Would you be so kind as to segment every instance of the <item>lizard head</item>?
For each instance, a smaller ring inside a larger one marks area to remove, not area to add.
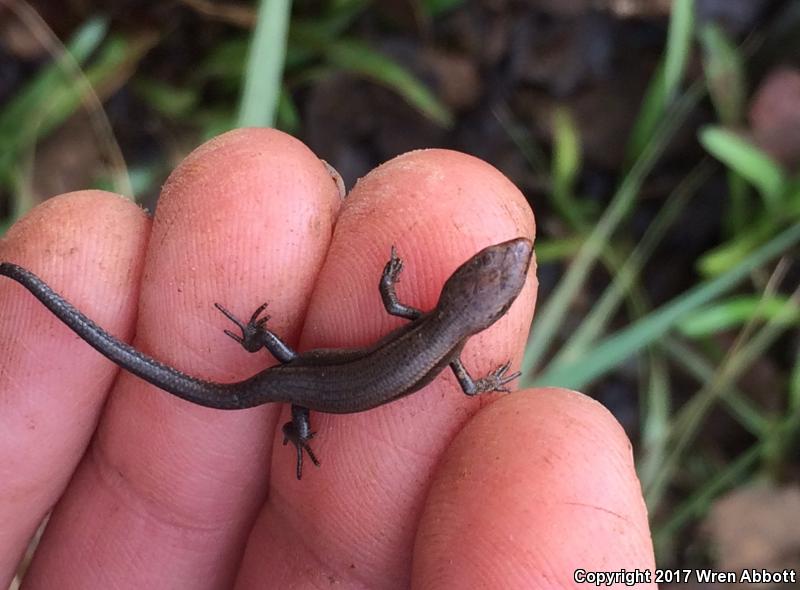
[[[485,248],[461,265],[445,283],[435,313],[445,314],[472,335],[489,327],[504,315],[519,294],[524,284],[532,256],[533,246],[531,241],[525,238],[518,238]]]

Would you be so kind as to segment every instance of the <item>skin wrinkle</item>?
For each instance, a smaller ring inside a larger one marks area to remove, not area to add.
[[[218,352],[221,347],[222,340],[220,338],[220,345],[207,343],[198,342],[191,346],[185,346],[185,341],[176,334],[174,341],[163,346],[168,349],[177,346],[182,347],[182,354],[186,353],[182,360],[184,368],[182,370],[191,375],[208,380],[219,380],[223,382],[234,382],[239,380],[243,377],[227,362],[227,358]],[[271,355],[267,355],[267,362],[262,369],[258,369],[253,373],[278,363]],[[212,322],[201,317],[194,321],[207,327],[212,327]],[[230,376],[220,377],[222,371],[230,372]],[[233,350],[237,353],[241,351],[241,347],[233,346]],[[227,339],[220,327],[219,331],[223,338]]]
[[[196,408],[179,400],[170,400],[170,417],[159,411],[149,425],[151,443],[168,451],[153,458],[147,465],[142,465],[132,457],[115,452],[119,463],[118,470],[125,469],[129,475],[127,480],[146,490],[151,489],[169,510],[188,518],[197,513],[205,515],[221,513],[237,503],[237,495],[214,500],[217,487],[216,479],[229,480],[231,475],[225,469],[231,461],[230,453],[225,453],[222,447],[216,453],[217,445],[211,445],[206,451],[202,458],[195,456],[193,438],[205,425],[208,436],[212,440],[224,432],[208,422],[210,410],[198,412]],[[267,461],[258,459],[266,456],[269,437],[259,436],[255,442],[258,448],[248,448],[247,453],[252,456],[253,464],[265,465],[258,474],[245,474],[239,483],[245,488],[268,476]],[[151,392],[144,392],[149,398],[144,402],[155,409],[162,403],[159,398],[164,394],[147,385]],[[97,441],[103,448],[110,444],[107,439],[112,436],[107,429],[101,428]],[[191,477],[169,478],[176,465],[187,470]],[[172,426],[176,423],[182,425],[178,430]],[[109,464],[117,464],[109,458]],[[153,415],[148,410],[145,415]],[[266,420],[262,424],[271,424]]]
[[[221,527],[238,521],[234,519],[220,519],[202,524],[198,524],[197,513],[186,514],[184,519],[167,503],[159,502],[157,498],[149,495],[130,483],[130,479],[124,475],[120,468],[114,466],[101,445],[92,445],[88,457],[96,466],[95,472],[99,480],[114,497],[120,500],[119,504],[133,509],[133,514],[146,521],[150,520],[156,523],[172,528],[206,534],[219,531]]]
[[[308,571],[312,571],[308,556],[310,556],[318,567],[314,570],[317,574],[315,578],[319,576],[322,571],[330,571],[338,575],[342,580],[355,581],[363,584],[363,588],[371,588],[368,581],[359,576],[359,568],[350,568],[345,566],[344,570],[333,568],[317,550],[316,544],[307,542],[306,535],[302,534],[302,527],[298,528],[295,524],[295,519],[289,517],[289,515],[276,509],[278,505],[287,503],[280,492],[276,491],[271,496],[269,502],[270,508],[269,512],[272,528],[281,531],[283,535],[292,537],[295,543],[299,542],[302,547],[295,547],[294,554],[301,554],[304,565]],[[341,537],[339,546],[346,547],[345,539]],[[356,518],[352,523],[356,524],[360,521]],[[240,588],[238,582],[235,587]]]
[[[633,521],[629,518],[619,513],[609,509],[604,508],[598,505],[578,502],[562,502],[563,505],[582,507],[597,511],[613,516],[629,525],[634,525]]]
[[[330,543],[324,548],[327,553],[332,546],[348,549],[352,546],[345,534],[356,532],[358,536],[365,538],[373,536],[376,532],[370,529],[358,517],[357,511],[344,516],[349,524],[347,528],[336,527],[329,531],[328,539]],[[370,582],[372,573],[369,566],[355,568],[355,572],[346,564],[336,566],[330,565],[325,569],[339,572],[342,580],[355,580],[363,582],[363,588],[375,588],[374,582]],[[308,536],[302,532],[303,527],[292,527],[295,532],[289,535],[292,539],[300,538],[304,539]],[[270,502],[275,508],[285,502],[278,493],[273,493]],[[362,467],[360,471],[364,476],[364,481],[368,487],[373,481]],[[361,553],[358,558],[358,562],[367,562],[371,560],[370,555]],[[349,460],[359,463],[358,458],[351,453],[345,457]],[[321,554],[314,552],[321,564],[328,563]],[[376,547],[370,544],[365,547],[371,550]],[[372,486],[376,491],[380,491],[380,486]],[[363,486],[359,491],[363,496],[364,492]],[[348,469],[346,465],[342,465],[342,469]],[[396,503],[396,497],[391,500]],[[284,531],[282,527],[277,530]],[[275,510],[270,511],[273,515]],[[346,495],[343,490],[342,494]]]
[[[378,453],[385,457],[389,457],[394,454],[401,460],[404,453],[425,459],[430,464],[438,455],[431,452],[416,448],[408,444],[395,441],[384,435],[380,434],[383,431],[377,430],[379,434],[370,436],[370,440],[374,445],[383,444],[384,451],[378,451]]]

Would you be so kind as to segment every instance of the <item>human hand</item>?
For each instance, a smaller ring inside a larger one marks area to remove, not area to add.
[[[234,413],[197,407],[158,390],[116,367],[82,342],[18,285],[0,278],[0,563],[0,583],[11,578],[24,546],[48,508],[56,506],[26,579],[28,588],[200,588],[313,587],[337,583],[342,587],[497,588],[574,587],[573,570],[653,569],[653,557],[646,516],[627,438],[606,409],[579,394],[551,388],[467,399],[449,372],[421,392],[364,414],[337,416],[311,413],[320,470],[308,466],[301,483],[294,478],[294,453],[280,445],[287,409],[271,405]],[[459,264],[486,245],[533,233],[533,217],[518,190],[492,167],[462,154],[436,150],[411,153],[389,162],[364,178],[343,203],[323,165],[300,142],[273,130],[243,130],[224,135],[193,153],[168,181],[152,222],[131,202],[93,190],[49,200],[16,225],[0,245],[0,257],[32,269],[100,325],[148,353],[191,374],[222,382],[254,375],[268,363],[263,354],[248,355],[221,333],[228,325],[211,304],[218,301],[242,316],[269,299],[272,329],[299,348],[363,346],[402,322],[384,312],[376,285],[393,243],[406,263],[398,290],[403,302],[427,310],[435,304],[442,282]],[[463,359],[473,374],[482,375],[510,358],[518,366],[534,307],[536,279],[532,278],[505,318],[468,342]]]

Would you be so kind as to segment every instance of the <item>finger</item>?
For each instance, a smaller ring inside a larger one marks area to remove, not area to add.
[[[471,413],[490,398],[467,399],[449,370],[431,386],[402,400],[362,414],[339,416],[312,413],[312,425],[318,433],[312,445],[322,464],[319,469],[308,466],[302,482],[293,479],[292,454],[276,446],[270,502],[262,513],[248,548],[238,586],[248,588],[268,574],[278,587],[297,575],[309,586],[333,579],[360,583],[367,587],[405,586],[414,530],[429,476],[443,448]],[[441,150],[413,152],[388,162],[360,181],[349,196],[338,221],[330,252],[315,289],[302,337],[302,348],[367,346],[404,321],[386,314],[377,288],[393,244],[405,264],[397,291],[401,302],[427,311],[435,305],[444,280],[463,262],[485,246],[519,236],[534,236],[531,210],[515,186],[488,164],[463,154]],[[468,369],[482,377],[510,358],[517,365],[531,319],[535,296],[535,278],[531,269],[529,282],[505,318],[469,342],[462,356]]]
[[[192,588],[229,587],[255,511],[264,498],[269,467],[267,460],[277,409],[267,406],[239,412],[223,412],[196,406],[167,394],[126,373],[111,396],[94,443],[52,519],[29,575],[30,587],[63,587],[63,579],[80,588],[117,586],[134,587],[161,587],[167,579],[170,586]],[[217,301],[242,318],[268,298],[274,319],[270,327],[293,343],[310,291],[325,254],[340,199],[336,186],[323,164],[301,143],[277,131],[252,129],[229,133],[196,150],[175,172],[166,185],[156,213],[146,261],[135,346],[149,354],[194,376],[228,382],[251,376],[272,362],[265,352],[251,356],[222,333],[231,324],[213,305]]]
[[[90,440],[107,393],[117,372],[117,368],[83,343],[28,292],[5,277],[0,277],[0,460],[0,587],[7,587],[18,560],[38,524],[63,491]],[[150,223],[143,211],[131,202],[113,194],[96,191],[83,191],[56,197],[39,206],[12,227],[0,244],[0,261],[14,262],[31,270],[121,339],[129,340],[133,333],[141,268]]]
[[[481,411],[456,438],[447,451],[429,493],[414,548],[413,587],[422,589],[443,587],[472,588],[584,588],[574,579],[578,570],[593,572],[634,571],[653,572],[654,560],[646,510],[633,463],[630,443],[620,425],[600,404],[580,394],[557,388],[518,392]],[[656,588],[656,584],[640,584],[636,588]]]

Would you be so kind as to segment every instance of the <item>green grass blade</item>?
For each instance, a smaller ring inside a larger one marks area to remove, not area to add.
[[[633,125],[626,152],[626,168],[630,168],[630,163],[635,162],[655,129],[662,120],[667,106],[663,64],[657,67],[650,82],[643,98],[639,113]]]
[[[678,95],[689,57],[694,26],[694,0],[675,0],[671,14],[669,32],[663,60],[654,73],[644,97],[626,148],[626,162],[634,163],[663,119],[672,100]]]
[[[553,120],[553,135],[554,143],[553,147],[552,174],[553,189],[551,198],[560,215],[566,219],[577,229],[583,225],[581,218],[581,206],[575,199],[574,188],[581,168],[581,149],[579,133],[574,120],[568,110],[558,109],[555,113]]]
[[[746,230],[752,218],[753,211],[750,186],[740,175],[729,169],[728,173],[729,201],[730,205],[725,212],[724,227],[726,236],[735,236],[740,232]]]
[[[695,8],[693,0],[675,0],[672,5],[664,63],[664,88],[667,102],[678,94],[690,56],[694,27],[694,16]]]
[[[715,377],[715,368],[702,356],[676,338],[668,336],[660,341],[661,345],[672,361],[685,370],[704,386],[712,382]],[[730,414],[746,429],[754,436],[761,437],[767,433],[770,422],[747,396],[732,385],[728,390],[722,400]]]
[[[789,382],[789,402],[788,406],[790,411],[794,414],[800,413],[800,347],[798,347],[797,353],[795,359]]]
[[[421,5],[425,10],[430,18],[438,16],[455,9],[465,3],[465,0],[422,0]]]
[[[399,95],[414,108],[433,121],[448,128],[453,122],[452,112],[423,83],[406,68],[391,58],[356,39],[332,36],[328,27],[322,26],[317,22],[297,21],[293,23],[291,41],[293,50],[320,57],[324,63],[337,70],[350,72],[384,86]],[[293,78],[294,83],[304,80],[311,80],[318,77],[319,67],[315,73],[308,68],[302,75]]]
[[[581,389],[665,335],[690,313],[728,291],[747,277],[754,270],[785,252],[800,241],[800,224],[789,228],[752,253],[739,264],[722,275],[699,285],[671,302],[654,311],[647,317],[605,339],[579,360],[550,365],[542,374],[526,384],[539,385],[555,385],[570,388]]]
[[[199,94],[196,88],[182,87],[153,78],[141,77],[132,81],[132,89],[149,107],[167,117],[173,119],[178,119],[190,116],[197,106],[199,98]]]
[[[73,93],[74,89],[68,82],[67,77],[72,70],[72,63],[83,64],[100,45],[107,32],[108,22],[102,19],[92,19],[80,28],[66,47],[68,53],[61,56],[53,63],[47,66],[9,102],[0,111],[0,143],[3,147],[3,157],[9,157],[10,153],[26,147],[35,140],[42,123],[42,113],[47,111],[55,94],[62,94],[68,85]]]
[[[446,127],[452,126],[453,118],[451,112],[427,87],[405,68],[392,59],[384,55],[365,44],[351,39],[339,39],[327,46],[325,58],[332,64],[343,70],[353,72],[389,88],[405,99],[408,103],[434,122]]]
[[[518,120],[511,111],[506,103],[501,101],[492,108],[493,115],[519,151],[534,174],[540,177],[546,177],[550,172],[545,154],[541,147],[534,138],[529,127]],[[537,260],[539,255],[538,248],[539,242],[537,239]]]
[[[650,378],[645,397],[643,396],[641,405],[642,423],[641,429],[642,437],[641,441],[643,451],[637,465],[637,470],[641,481],[652,479],[658,471],[667,452],[667,446],[669,439],[669,419],[671,411],[671,403],[669,381],[669,372],[667,364],[661,355],[654,354],[651,350],[650,355]]]
[[[722,28],[712,23],[704,26],[699,34],[703,49],[703,66],[710,98],[720,121],[727,128],[739,127],[744,122],[747,87],[743,52],[729,40]],[[728,170],[729,204],[725,212],[725,229],[727,235],[734,236],[747,227],[750,220],[750,200],[749,187],[745,180],[733,170]]]
[[[698,261],[697,266],[700,273],[707,277],[717,276],[740,264],[745,257],[761,244],[765,242],[786,224],[781,213],[772,218],[765,218],[755,224],[751,223],[749,228],[744,232],[705,254]]]
[[[767,207],[771,210],[777,210],[781,205],[783,195],[787,188],[787,178],[780,166],[767,154],[747,140],[733,132],[716,126],[707,126],[700,131],[699,138],[701,143],[708,152],[751,183],[760,193]]]
[[[568,236],[563,238],[541,238],[536,240],[536,260],[539,265],[560,261],[573,256],[577,254],[585,241],[579,236]]]
[[[291,8],[291,0],[260,0],[257,22],[254,30],[247,61],[237,123],[238,127],[270,127],[274,125],[280,96]]]
[[[678,326],[679,331],[685,336],[695,338],[709,336],[741,325],[755,319],[768,320],[779,316],[788,324],[800,324],[800,308],[795,308],[793,313],[784,313],[784,306],[792,304],[785,296],[773,296],[766,298],[750,295],[743,295],[730,298],[712,305],[703,307],[688,315]]]
[[[702,28],[700,35],[704,56],[703,62],[709,95],[722,124],[729,127],[740,124],[744,119],[744,114],[746,95],[746,80],[743,56],[737,47],[732,44],[721,27],[715,24],[709,24]]]
[[[762,452],[761,445],[754,445],[730,463],[710,481],[699,489],[675,510],[673,510],[669,518],[664,524],[654,527],[653,538],[657,555],[660,554],[665,544],[690,522],[706,514],[713,499],[742,480],[747,473],[757,462]]]

